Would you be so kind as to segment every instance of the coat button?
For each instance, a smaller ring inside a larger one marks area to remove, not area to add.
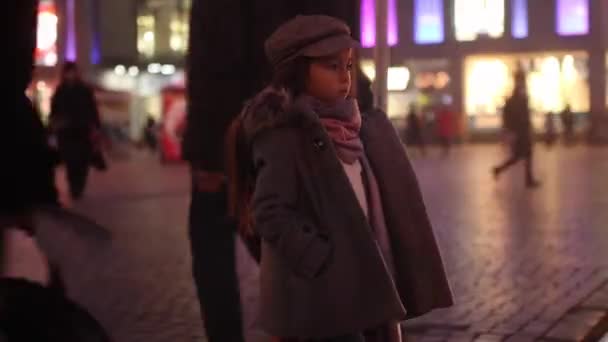
[[[316,139],[315,139],[313,143],[316,149],[319,150],[324,150],[326,146],[325,142],[322,139],[318,138]]]

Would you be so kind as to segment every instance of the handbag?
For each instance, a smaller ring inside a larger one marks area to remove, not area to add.
[[[93,148],[91,159],[91,164],[96,170],[101,171],[106,171],[108,168],[106,160],[103,154],[102,145],[102,137],[100,133],[95,129],[91,135],[91,139]]]
[[[91,164],[96,170],[101,171],[106,171],[108,168],[107,163],[101,149],[97,148],[95,148],[93,152],[91,160]]]

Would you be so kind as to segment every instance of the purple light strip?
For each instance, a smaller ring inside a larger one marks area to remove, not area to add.
[[[362,0],[361,5],[361,43],[363,47],[373,47],[375,44],[375,6],[374,8],[375,2],[374,0]]]
[[[93,32],[92,37],[92,45],[91,49],[90,58],[91,63],[95,65],[101,63],[101,53],[100,48],[101,44],[100,40],[99,13],[99,2],[96,0],[92,0],[90,11]]]
[[[589,0],[558,0],[557,5],[557,33],[562,36],[579,35],[584,35],[589,33]]]
[[[398,43],[397,18],[397,11],[396,0],[388,0],[388,35],[387,39],[389,46],[394,46]]]
[[[526,38],[528,35],[528,8],[527,0],[512,0],[512,37],[519,39]]]
[[[376,41],[375,12],[375,0],[361,0],[361,43],[362,47],[367,48],[375,46]],[[388,0],[388,10],[389,10],[387,23],[388,29],[387,39],[390,46],[395,46],[398,42],[398,25],[396,0]]]
[[[415,14],[414,21],[415,28],[414,41],[418,44],[434,44],[444,42],[444,27],[443,0],[416,0],[415,3],[414,16]]]
[[[65,58],[68,61],[76,61],[77,57],[76,44],[75,17],[75,0],[66,0],[66,16],[65,14],[66,22],[66,35]]]

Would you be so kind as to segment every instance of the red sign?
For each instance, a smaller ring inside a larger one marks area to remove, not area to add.
[[[165,88],[162,92],[163,100],[163,115],[160,136],[162,161],[181,161],[181,143],[186,124],[186,104],[185,89],[180,87]]]

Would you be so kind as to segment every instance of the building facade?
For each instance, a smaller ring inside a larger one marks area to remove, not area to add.
[[[608,0],[389,0],[389,42],[391,46],[391,66],[388,77],[389,96],[388,109],[390,116],[397,119],[405,116],[412,105],[422,111],[431,111],[435,105],[449,104],[461,114],[463,132],[470,135],[486,132],[496,132],[501,126],[500,112],[513,87],[513,73],[520,68],[526,75],[534,126],[540,130],[546,112],[559,113],[568,106],[577,114],[581,129],[607,117],[608,91],[606,84],[608,73]],[[363,49],[361,65],[365,73],[373,77],[373,64],[374,27],[373,0],[362,0],[361,13],[361,31]]]
[[[164,91],[170,88],[173,99],[178,91],[184,88],[184,63],[188,39],[188,22],[191,0],[40,0],[38,22],[38,46],[36,52],[36,69],[30,92],[45,119],[50,109],[50,100],[59,80],[61,66],[64,61],[74,61],[78,63],[86,80],[95,86],[102,119],[109,124],[127,128],[132,139],[139,139],[148,116],[160,121],[165,104]]]
[[[608,0],[388,0],[388,41],[391,46],[391,65],[388,76],[388,113],[395,119],[403,118],[412,106],[423,112],[431,113],[438,104],[450,104],[460,115],[464,135],[498,131],[501,123],[500,116],[502,107],[513,86],[512,76],[516,69],[523,69],[526,74],[535,127],[541,130],[544,114],[548,112],[560,113],[567,105],[577,114],[581,128],[606,120],[608,99]],[[102,105],[102,115],[110,121],[128,123],[131,137],[138,139],[147,118],[161,119],[170,99],[175,99],[184,85],[184,67],[189,31],[188,19],[192,0],[40,0],[37,66],[32,91],[43,113],[48,113],[50,97],[57,82],[60,64],[66,60],[76,60],[89,80],[98,86]],[[360,54],[362,71],[374,79],[373,49],[375,41],[375,0],[360,0],[360,37],[363,48]],[[170,96],[163,95],[166,89]]]
[[[98,70],[98,83],[104,88],[131,94],[131,102],[129,124],[131,137],[136,140],[140,138],[148,118],[152,118],[158,122],[162,120],[170,101],[176,100],[181,103],[186,100],[183,95],[185,78],[184,71],[189,31],[189,19],[191,0],[105,0],[107,8],[98,14],[104,18],[102,26],[103,46],[102,62]],[[111,19],[111,13],[120,11],[125,14],[118,23]]]

